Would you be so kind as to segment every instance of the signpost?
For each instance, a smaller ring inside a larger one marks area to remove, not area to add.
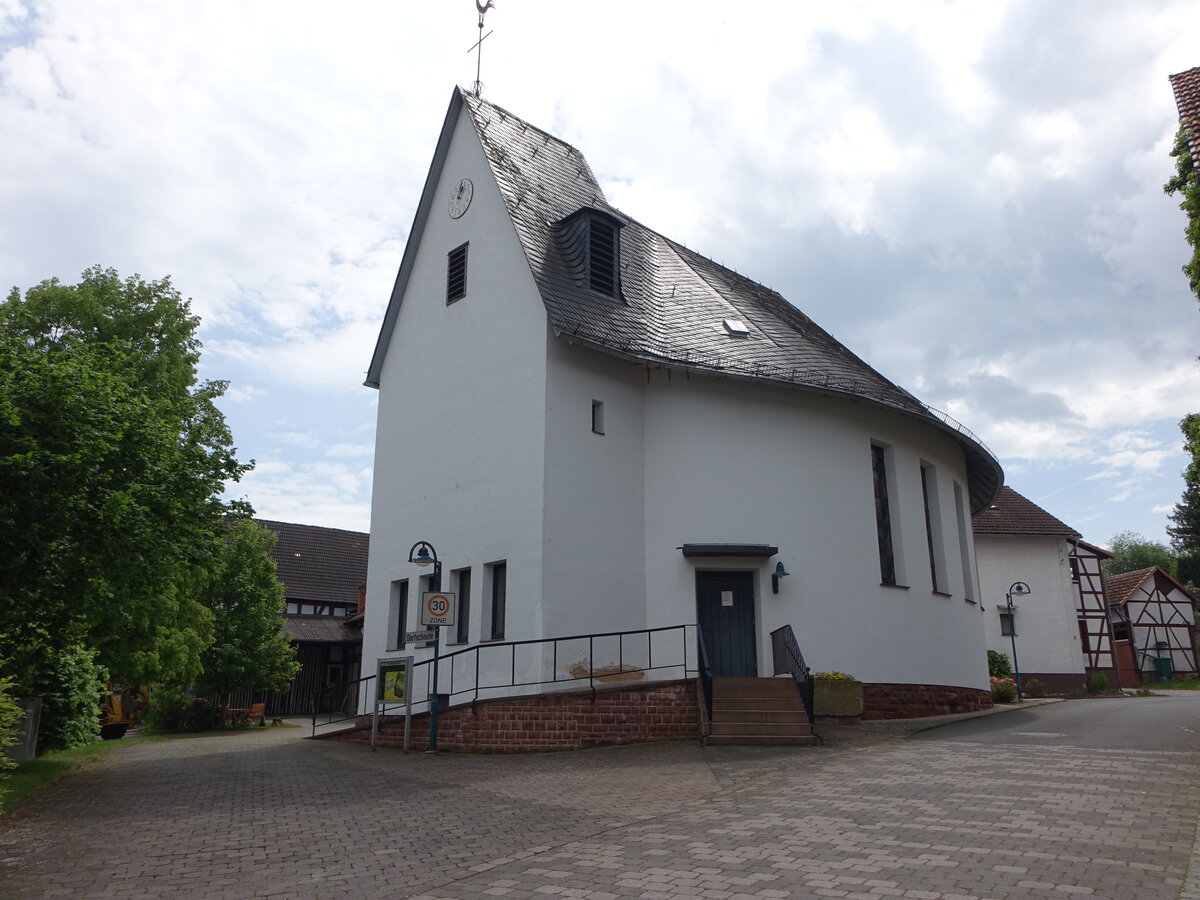
[[[429,751],[436,752],[437,719],[439,707],[438,695],[440,647],[440,627],[445,626],[452,626],[456,624],[455,594],[436,591],[422,593],[421,616],[421,624],[433,627],[433,653],[432,694],[430,711],[431,717],[431,735]]]
[[[379,724],[380,710],[390,704],[404,704],[405,714],[404,751],[408,750],[410,740],[411,706],[410,676],[412,668],[413,656],[387,659],[379,659],[377,663],[376,686],[373,714],[371,740],[371,748],[375,751]]]

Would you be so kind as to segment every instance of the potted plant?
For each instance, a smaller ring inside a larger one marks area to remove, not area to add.
[[[863,684],[848,674],[837,672],[819,672],[812,675],[814,690],[814,715],[820,724],[858,724],[863,711]]]

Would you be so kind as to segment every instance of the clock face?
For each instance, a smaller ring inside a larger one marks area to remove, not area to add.
[[[451,191],[448,205],[449,215],[456,219],[465,214],[471,202],[473,194],[473,184],[469,178],[462,178]]]

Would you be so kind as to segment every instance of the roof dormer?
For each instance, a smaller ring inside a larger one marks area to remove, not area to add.
[[[576,281],[594,293],[616,302],[621,302],[620,265],[620,230],[623,223],[612,214],[590,207],[583,207],[551,226],[568,271]]]

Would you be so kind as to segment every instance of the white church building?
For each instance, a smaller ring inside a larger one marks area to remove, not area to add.
[[[1003,481],[999,462],[970,432],[883,377],[775,292],[682,246],[609,205],[587,161],[575,148],[478,96],[454,91],[365,383],[379,391],[363,673],[375,671],[370,660],[432,652],[403,638],[419,628],[417,602],[430,574],[408,562],[409,549],[418,539],[433,543],[444,570],[441,589],[457,593],[458,625],[443,629],[443,653],[542,639],[685,625],[700,633],[714,678],[773,676],[772,632],[789,625],[812,671],[845,671],[864,683],[867,717],[930,714],[990,706],[971,516],[990,505]],[[552,681],[570,670],[631,669],[635,651],[576,647],[522,657],[516,682]],[[445,663],[439,689],[456,705],[466,674]]]

